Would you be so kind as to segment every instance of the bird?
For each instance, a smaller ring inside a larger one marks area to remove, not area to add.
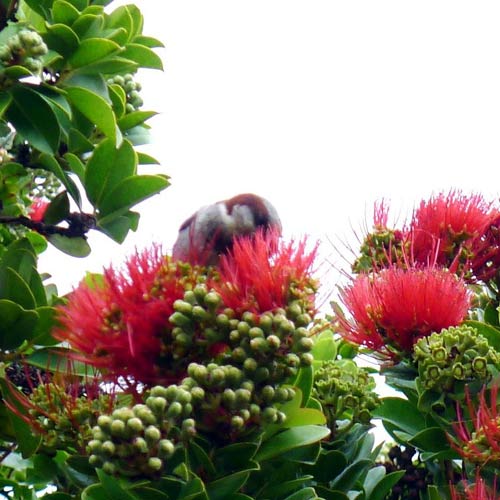
[[[218,264],[220,256],[231,249],[233,240],[236,236],[250,235],[260,229],[266,231],[271,229],[281,234],[282,226],[276,208],[267,200],[255,194],[249,193],[242,193],[228,199],[219,201],[202,207],[182,223],[172,250],[172,256],[174,260],[187,262],[193,265],[214,266]]]

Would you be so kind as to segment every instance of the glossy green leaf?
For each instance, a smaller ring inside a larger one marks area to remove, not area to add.
[[[317,499],[319,498],[316,493],[314,489],[315,488],[309,487],[308,488],[304,488],[288,496],[287,496],[285,500],[310,500]]]
[[[95,149],[87,164],[84,183],[89,200],[94,206],[101,207],[102,203],[112,190],[121,184],[124,180],[134,176],[137,165],[137,157],[134,149],[129,141],[124,141],[118,149],[115,146],[114,142],[108,139],[101,142]]]
[[[442,496],[439,491],[437,487],[434,485],[430,485],[427,487],[427,491],[428,499],[431,500],[442,500]]]
[[[138,152],[138,163],[141,165],[150,165],[154,164],[158,165],[159,161],[155,158],[152,156],[142,152]]]
[[[44,222],[48,224],[57,224],[62,221],[66,219],[69,214],[70,210],[70,205],[68,196],[66,191],[63,191],[56,196],[50,203],[47,208],[44,215]]]
[[[8,67],[3,70],[2,75],[14,80],[16,79],[18,80],[27,77],[35,76],[31,71],[24,66],[18,65],[14,65]]]
[[[122,57],[129,59],[138,63],[140,67],[147,68],[162,70],[163,66],[161,58],[152,50],[148,47],[139,44],[133,43],[129,43],[121,54]]]
[[[189,458],[190,465],[194,470],[203,469],[208,476],[216,476],[216,470],[211,460],[208,456],[204,449],[197,443],[194,441],[187,446],[187,450]]]
[[[36,305],[36,302],[33,294],[29,286],[19,273],[11,268],[6,268],[2,266],[0,269],[0,299],[7,299],[12,301],[26,309],[34,309]]]
[[[122,487],[118,479],[111,476],[98,469],[97,474],[102,485],[110,497],[111,498],[121,499],[126,500],[137,500],[137,498],[126,489]]]
[[[119,145],[122,141],[122,137],[116,123],[114,114],[110,104],[100,96],[87,89],[78,87],[71,87],[67,89],[69,99],[73,106],[77,109],[87,118],[97,126],[107,137],[112,139]]]
[[[310,445],[292,449],[284,454],[283,455],[283,459],[287,461],[294,462],[302,464],[313,465],[317,460],[319,456],[321,449],[321,444],[317,442]]]
[[[78,48],[74,53],[69,60],[69,62],[73,68],[79,68],[96,62],[120,50],[120,46],[111,40],[100,38],[87,38],[81,42]]]
[[[312,353],[315,361],[327,361],[335,359],[337,355],[337,344],[331,330],[326,330],[320,334],[315,340],[311,353]]]
[[[157,489],[153,489],[153,487],[141,487],[137,488],[134,488],[134,494],[138,499],[145,500],[170,500],[172,497],[165,492],[161,491]]]
[[[262,491],[261,494],[264,498],[276,498],[292,492],[302,487],[306,483],[315,477],[311,475],[307,475],[302,477],[277,484],[271,484]]]
[[[163,48],[164,46],[163,42],[155,38],[149,36],[139,35],[134,38],[133,42],[137,44],[145,46],[151,48]]]
[[[243,469],[247,467],[250,461],[256,454],[258,447],[258,443],[248,442],[241,442],[228,445],[222,448],[217,448],[214,453],[213,461],[216,469],[231,472]]]
[[[98,221],[97,229],[98,229],[118,243],[122,243],[130,230],[135,231],[137,228],[140,215],[137,212],[129,211],[121,215],[111,215],[103,219]]]
[[[121,130],[127,130],[138,125],[140,125],[149,119],[158,114],[153,111],[133,111],[135,112],[128,113],[118,120],[118,124]]]
[[[125,179],[110,189],[99,205],[100,214],[103,216],[114,212],[127,210],[138,203],[158,193],[170,185],[166,177],[158,175],[136,175]]]
[[[49,24],[47,27],[47,31],[44,35],[44,40],[49,47],[65,57],[69,57],[78,48],[80,41],[78,35],[68,26],[64,24]]]
[[[366,491],[366,500],[385,500],[392,489],[401,478],[405,475],[405,470],[401,471],[397,471],[386,474],[375,484],[373,484],[370,492]],[[373,470],[378,469],[377,467],[369,470],[367,474],[367,478]],[[365,489],[367,483],[365,479]]]
[[[44,153],[52,154],[58,149],[60,137],[60,130],[56,115],[50,106],[40,94],[26,86],[17,86],[11,89],[12,101],[6,113],[7,118],[18,132],[21,135],[35,148]]]
[[[418,433],[412,437],[409,442],[414,446],[423,451],[435,452],[446,451],[450,449],[450,445],[444,430],[438,427],[430,427]]]
[[[4,91],[0,92],[0,119],[4,114],[6,110],[10,104],[11,103],[12,97],[8,92]]]
[[[74,72],[63,83],[63,89],[74,87],[86,89],[99,96],[108,103],[111,104],[111,100],[109,96],[107,83],[103,75],[93,75],[85,74],[80,71]]]
[[[126,94],[122,87],[116,84],[110,84],[109,87],[109,94],[112,102],[112,106],[115,113],[117,117],[121,117],[125,113],[126,105]]]
[[[244,485],[248,478],[250,471],[240,471],[224,477],[207,484],[206,486],[206,490],[210,500],[224,500],[231,497],[233,495]]]
[[[326,438],[330,434],[330,430],[326,427],[313,425],[301,426],[288,429],[275,435],[264,443],[262,445],[256,455],[256,461],[262,461],[271,459],[277,457],[283,453],[297,447],[308,445]]]
[[[52,337],[52,330],[56,323],[56,310],[54,307],[44,306],[36,308],[36,312],[38,315],[38,319],[32,335],[34,344],[41,346],[51,346],[56,344],[59,342]]]
[[[356,483],[365,472],[369,469],[372,464],[371,460],[363,459],[350,464],[331,482],[330,487],[334,489],[346,492],[353,488]]]
[[[49,8],[52,6],[53,0],[25,0],[26,4],[30,6],[33,10],[42,16],[48,19],[50,13]]]
[[[85,173],[85,164],[81,161],[79,157],[72,153],[65,153],[64,157],[70,170],[76,174],[82,183],[84,181]]]
[[[301,408],[294,411],[287,415],[287,419],[285,423],[286,427],[294,427],[304,425],[322,425],[326,423],[326,418],[323,412],[315,409],[307,408]]]
[[[120,6],[110,13],[106,25],[109,27],[122,28],[126,31],[127,35],[127,42],[133,34],[134,26],[134,22],[128,6]]]
[[[317,481],[324,483],[328,483],[342,472],[346,467],[348,462],[346,456],[341,451],[335,450],[322,450],[315,464],[309,468],[305,468],[305,471],[313,474]]]
[[[41,154],[37,162],[44,168],[48,170],[54,174],[62,183],[78,206],[81,207],[81,199],[79,190],[74,181],[68,176],[54,156],[46,154]]]
[[[383,422],[388,422],[405,432],[413,436],[426,428],[425,418],[419,413],[416,407],[407,400],[395,397],[390,397],[388,398],[383,398],[380,406],[373,411],[374,418],[381,418]]]
[[[60,373],[68,373],[83,377],[88,377],[93,375],[95,369],[78,361],[70,360],[70,355],[73,351],[69,349],[61,347],[50,347],[38,349],[25,358],[26,362],[34,366],[47,370]]]
[[[55,0],[52,7],[52,12],[53,22],[67,25],[71,25],[79,18],[80,12],[70,3],[64,0]]]
[[[140,10],[137,6],[133,4],[129,4],[127,7],[129,11],[133,21],[132,36],[135,37],[141,34],[143,29],[144,20],[142,14]]]
[[[0,299],[0,317],[2,320],[0,323],[0,348],[3,350],[12,350],[17,348],[25,341],[31,340],[35,328],[38,320],[38,316],[36,312],[31,310],[26,310],[17,303],[6,299]]]
[[[68,237],[58,234],[50,235],[46,238],[52,245],[62,252],[72,256],[81,258],[86,257],[91,253],[91,249],[87,241],[82,237]]]
[[[316,489],[317,493],[320,495],[322,499],[327,500],[352,500],[346,494],[337,490],[338,491],[328,489],[322,486],[317,486]]]
[[[79,130],[75,129],[70,129],[68,137],[68,145],[69,151],[75,154],[80,154],[89,152],[93,150],[94,146]]]
[[[302,394],[302,398],[301,405],[306,406],[310,397],[312,391],[314,379],[314,375],[312,366],[306,366],[299,369],[297,377],[295,381],[294,385],[300,389]]]
[[[206,492],[205,487],[201,479],[197,477],[192,477],[194,478],[190,480],[183,486],[179,495],[179,499],[188,500],[210,500]]]
[[[78,73],[81,75],[89,74],[96,75],[102,74],[103,75],[111,75],[125,73],[132,73],[138,70],[138,64],[130,59],[115,55],[112,55],[108,57],[78,69]]]
[[[66,0],[70,3],[77,9],[81,12],[88,6],[89,0]]]
[[[100,35],[104,27],[105,21],[104,16],[100,15],[90,14],[85,14],[79,16],[77,20],[73,23],[72,27],[73,29],[81,39],[96,37]]]

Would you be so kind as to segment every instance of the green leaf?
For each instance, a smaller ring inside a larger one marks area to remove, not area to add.
[[[166,493],[157,489],[154,489],[150,487],[141,487],[139,488],[134,488],[134,492],[135,496],[142,500],[169,500],[173,498]]]
[[[388,422],[407,433],[413,436],[426,428],[425,418],[420,414],[415,406],[407,400],[394,397],[389,397],[387,398],[383,398],[379,407],[372,412],[374,418],[381,418],[383,422]]]
[[[137,44],[145,46],[151,48],[163,48],[164,44],[159,40],[155,38],[148,36],[138,35],[140,36],[135,37],[133,41]]]
[[[102,485],[108,494],[109,498],[113,498],[127,500],[137,500],[137,498],[127,490],[122,487],[118,479],[106,474],[102,470],[98,469],[97,474],[100,480]]]
[[[74,129],[70,129],[68,137],[68,145],[69,151],[75,154],[80,154],[89,152],[93,150],[94,148],[93,144],[78,130],[73,128]]]
[[[297,378],[296,379],[294,385],[300,389],[302,394],[302,400],[301,405],[306,406],[310,397],[312,391],[314,379],[314,375],[312,366],[306,366],[299,369]]]
[[[204,470],[207,475],[212,476],[216,475],[216,470],[212,462],[205,451],[200,445],[193,441],[187,447],[189,458],[189,462],[191,467],[196,470],[200,468]]]
[[[80,68],[77,70],[80,75],[86,74],[99,75],[97,74],[110,75],[125,73],[132,73],[138,70],[138,64],[128,59],[114,55],[113,55],[96,62]]]
[[[333,489],[342,491],[347,492],[354,487],[356,483],[360,478],[369,468],[372,464],[372,461],[368,459],[362,459],[364,460],[359,460],[349,465],[331,482],[330,487]]]
[[[72,179],[68,176],[54,156],[46,154],[41,154],[37,162],[44,168],[53,173],[62,183],[78,206],[81,209],[81,200],[80,193],[76,185]]]
[[[6,268],[2,266],[0,270],[0,299],[8,299],[27,309],[34,309],[36,305],[34,296],[25,280],[21,276],[20,274],[11,268]]]
[[[256,453],[258,448],[257,443],[249,442],[241,442],[228,445],[222,448],[215,449],[213,461],[216,468],[218,470],[229,472],[245,469]]]
[[[121,6],[116,9],[108,16],[107,23],[107,27],[118,28],[122,28],[126,31],[127,35],[126,41],[129,41],[133,33],[134,23],[130,12],[128,6]]]
[[[319,335],[316,339],[311,352],[313,355],[315,361],[327,361],[335,359],[337,355],[337,345],[335,339],[331,330],[326,330]]]
[[[98,37],[101,33],[104,27],[105,22],[103,15],[85,14],[81,14],[78,18],[73,24],[72,27],[77,34],[81,39],[87,38]]]
[[[148,165],[154,164],[158,165],[159,161],[155,158],[154,157],[142,152],[138,152],[138,163],[141,165],[145,165],[150,164]]]
[[[80,43],[80,40],[77,34],[68,26],[64,24],[48,24],[46,33],[43,36],[45,42],[49,48],[54,50],[66,58],[70,57],[78,47]]]
[[[326,438],[330,434],[330,430],[326,427],[314,425],[307,425],[288,429],[275,435],[264,443],[262,445],[257,453],[256,458],[258,462],[275,458],[288,451],[294,448],[308,445]]]
[[[118,125],[121,130],[127,130],[143,123],[150,118],[158,114],[153,111],[133,111],[135,112],[128,113],[118,120]]]
[[[375,484],[373,486],[370,492],[366,491],[366,500],[382,500],[386,499],[388,494],[400,479],[405,475],[405,470],[401,471],[397,471],[387,474]],[[378,469],[378,467],[369,470],[367,474],[367,479],[370,474],[373,470]],[[366,487],[366,479],[365,481],[365,489]],[[381,468],[385,469],[384,467]]]
[[[214,481],[206,485],[206,490],[210,500],[225,500],[232,497],[246,482],[251,471],[240,471]],[[254,470],[259,469],[256,466]]]
[[[52,12],[53,22],[57,24],[60,23],[60,24],[71,25],[79,18],[80,13],[72,4],[67,2],[63,0],[55,0],[52,7]]]
[[[2,320],[0,323],[0,348],[3,350],[12,350],[17,348],[25,341],[31,339],[38,320],[38,316],[36,312],[31,310],[26,310],[18,304],[10,300],[0,299],[0,317]]]
[[[71,349],[60,347],[39,348],[31,354],[25,357],[26,362],[42,369],[63,374],[66,373],[76,376],[86,377],[90,377],[94,375],[95,369],[81,362],[70,359],[73,352]]]
[[[51,332],[56,323],[56,309],[53,307],[45,306],[36,308],[36,312],[38,315],[38,320],[32,335],[34,344],[41,346],[51,346],[56,344],[59,342],[53,338]]]
[[[12,99],[12,97],[8,92],[2,91],[4,92],[0,92],[0,117],[4,117],[3,116],[6,110],[10,104]]]
[[[113,53],[120,50],[120,46],[111,40],[100,38],[87,38],[81,42],[78,48],[74,53],[69,60],[69,62],[73,68],[78,68],[89,65],[105,58]]]
[[[82,12],[88,5],[89,0],[66,0],[70,3],[79,11]]]
[[[120,131],[116,123],[114,114],[110,104],[100,96],[87,89],[78,87],[71,87],[67,89],[69,99],[73,106],[77,109],[88,119],[92,122],[109,138],[113,139],[117,145],[121,144],[122,138]]]
[[[112,106],[115,113],[117,117],[121,117],[125,113],[126,99],[126,94],[123,88],[116,84],[109,84],[109,94],[112,102]]]
[[[428,485],[427,490],[428,500],[442,500],[442,496],[439,491],[436,485]]]
[[[111,104],[111,100],[109,96],[107,83],[105,79],[102,75],[92,75],[84,74],[80,71],[76,72],[73,72],[70,77],[63,81],[64,89],[72,87],[84,88],[99,96],[108,103]]]
[[[265,498],[278,498],[284,495],[303,487],[304,483],[308,482],[315,477],[311,475],[307,475],[299,478],[287,481],[277,484],[271,484],[267,487],[261,492],[261,496]]]
[[[72,238],[57,234],[52,235],[48,235],[47,239],[52,245],[62,252],[72,256],[81,258],[86,257],[91,253],[91,249],[87,241],[82,237],[74,237]]]
[[[40,151],[48,154],[52,154],[56,152],[59,146],[60,132],[58,121],[54,112],[50,106],[40,94],[26,86],[16,86],[11,89],[12,101],[6,113],[7,117],[19,134],[23,136],[32,146]]]
[[[130,230],[134,231],[137,230],[140,215],[137,212],[129,211],[122,215],[111,215],[100,220],[97,227],[99,230],[118,243],[122,243]]]
[[[65,153],[64,157],[71,171],[76,174],[81,182],[85,181],[84,180],[85,174],[85,164],[81,161],[79,157],[72,153]]]
[[[423,430],[412,437],[409,441],[412,445],[424,451],[437,452],[449,450],[450,446],[445,431],[438,427],[432,427]]]
[[[294,462],[302,464],[313,465],[317,460],[321,450],[321,446],[319,442],[317,442],[310,445],[301,447],[299,448],[295,448],[283,454],[283,459],[290,462]]]
[[[323,412],[316,409],[306,408],[300,408],[287,414],[287,418],[285,424],[286,427],[295,427],[305,425],[324,425],[326,422],[326,418]]]
[[[322,450],[315,464],[311,467],[306,467],[305,471],[313,475],[317,481],[324,483],[329,483],[334,478],[338,476],[346,467],[348,462],[346,456],[341,452],[337,450]]]
[[[301,490],[285,498],[287,499],[284,500],[307,500],[318,499],[319,497],[317,496],[315,491],[313,487],[310,487],[302,489]]]
[[[70,205],[66,190],[56,196],[51,202],[48,206],[45,212],[43,221],[46,223],[55,225],[64,220],[68,217],[70,210]]]
[[[84,183],[89,200],[94,206],[100,207],[104,199],[124,180],[131,177],[133,178],[136,171],[137,163],[137,157],[134,149],[129,141],[124,141],[118,149],[115,146],[114,142],[108,139],[101,142],[95,149],[88,161],[86,171]]]
[[[328,489],[322,486],[317,486],[316,489],[317,493],[325,500],[350,500],[350,496],[349,498],[345,493]]]
[[[129,43],[121,54],[122,57],[129,59],[138,63],[140,67],[154,69],[163,70],[163,66],[161,58],[152,50],[146,46],[134,43]]]
[[[137,175],[126,178],[110,190],[103,199],[99,206],[100,214],[102,216],[110,214],[114,212],[127,210],[138,203],[158,193],[162,190],[169,186],[169,182],[165,176],[157,175]]]

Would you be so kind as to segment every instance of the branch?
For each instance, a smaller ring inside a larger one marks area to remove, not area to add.
[[[0,224],[12,224],[21,225],[35,231],[44,236],[48,236],[57,234],[71,238],[81,237],[86,239],[86,233],[90,230],[96,228],[96,220],[94,216],[89,214],[75,212],[69,214],[65,220],[69,225],[66,227],[34,221],[28,217],[22,216],[15,217],[11,216],[0,216]]]

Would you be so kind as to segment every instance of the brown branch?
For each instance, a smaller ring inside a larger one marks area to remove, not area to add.
[[[0,215],[0,224],[11,224],[20,225],[33,230],[44,236],[48,236],[56,234],[71,238],[80,237],[86,238],[86,234],[90,230],[96,228],[96,220],[94,216],[89,214],[75,212],[69,214],[65,220],[68,225],[67,227],[50,224],[42,222],[34,221],[28,217],[22,216],[15,217],[11,216],[4,216]]]

